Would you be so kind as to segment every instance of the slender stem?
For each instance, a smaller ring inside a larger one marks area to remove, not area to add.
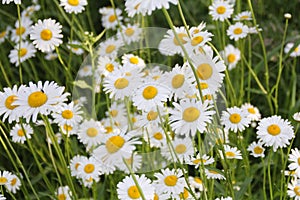
[[[3,67],[1,60],[0,63],[0,65],[1,71],[3,75],[5,80],[9,87],[11,87],[12,86],[10,82],[6,73],[6,70],[4,69],[4,65]]]
[[[190,35],[189,28],[186,22],[185,17],[182,10],[180,0],[178,2],[178,7],[177,5],[179,13],[185,28],[187,33],[190,38],[191,36]]]
[[[265,159],[263,158],[261,158],[261,160],[263,167],[263,192],[264,200],[267,200],[266,187],[266,174]]]
[[[21,85],[23,83],[22,70],[22,66],[20,58],[21,57],[19,52],[21,49],[22,38],[22,34],[19,34],[18,50],[18,59],[17,63],[19,63],[19,77]],[[20,30],[22,26],[21,21],[20,5],[18,3],[17,5],[18,21],[18,25]]]
[[[270,200],[273,200],[273,186],[271,174],[271,162],[274,154],[273,151],[274,150],[270,150],[271,152],[268,159],[268,164],[267,168],[268,172],[268,176],[269,190]]]

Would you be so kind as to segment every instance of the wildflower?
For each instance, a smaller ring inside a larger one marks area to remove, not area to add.
[[[293,127],[291,126],[289,121],[283,119],[279,116],[274,115],[274,116],[269,117],[267,118],[263,118],[259,123],[257,129],[257,138],[262,141],[262,143],[266,146],[273,146],[274,153],[275,152],[276,152],[279,146],[280,148],[288,146],[289,144],[289,140],[293,138],[295,136],[294,134]]]
[[[133,93],[132,97],[133,105],[137,107],[137,108],[141,110],[148,111],[152,108],[157,106],[161,106],[162,107],[164,102],[166,102],[170,94],[170,89],[164,85],[153,81],[149,81],[140,85]]]
[[[248,127],[250,123],[250,118],[248,118],[248,114],[243,110],[242,109],[235,106],[231,108],[227,108],[227,111],[223,111],[222,113],[221,120],[221,124],[224,125],[227,130],[230,130],[236,133],[236,132],[240,131],[244,131],[246,127]]]
[[[9,187],[9,185],[10,185],[13,178],[13,176],[11,172],[7,171],[0,171],[0,186],[5,185],[3,186]]]
[[[18,189],[19,191],[21,184],[21,182],[19,178],[14,174],[13,175],[12,173],[11,178],[10,184],[7,184],[6,186],[7,190],[15,194]]]
[[[298,179],[292,179],[290,183],[288,184],[288,188],[287,193],[289,197],[295,199],[295,200],[299,200],[300,198],[300,180]]]
[[[263,157],[261,158],[265,157],[264,150],[265,152],[265,148],[263,148],[263,144],[260,141],[256,142],[255,141],[253,142],[249,145],[247,149],[250,153],[250,155],[251,155],[257,158],[258,157]]]
[[[123,46],[124,43],[123,42],[121,39],[116,39],[112,37],[99,44],[99,56],[103,57],[106,56],[110,58],[115,58],[117,55],[119,48]]]
[[[212,179],[225,180],[226,178],[221,174],[217,171],[212,169],[208,170],[210,169],[205,169],[205,174],[207,178],[208,179]]]
[[[144,68],[146,67],[144,60],[138,56],[136,56],[132,54],[124,54],[122,57],[122,63],[124,68],[129,68],[134,69],[140,71]]]
[[[145,135],[145,141],[149,141],[151,147],[161,147],[165,146],[167,142],[165,134],[161,126],[157,125],[151,125],[146,128]]]
[[[2,194],[0,194],[0,200],[6,200],[6,197]]]
[[[10,51],[9,58],[11,63],[17,65],[15,66],[19,66],[19,64],[25,61],[30,58],[35,56],[36,50],[32,44],[26,41],[25,42],[21,42],[21,45],[17,44],[14,49]],[[19,61],[20,58],[20,63]]]
[[[249,30],[248,26],[244,25],[240,22],[238,22],[234,24],[229,26],[229,28],[227,30],[227,34],[231,40],[235,40],[236,41],[238,40],[246,37],[248,33],[248,28]]]
[[[168,146],[170,145],[165,145],[161,150],[162,155],[167,159],[171,161],[178,162],[178,161],[180,162],[188,161],[191,155],[192,156],[194,153],[193,144],[191,138],[187,137],[183,139],[179,138],[175,138],[170,144],[172,147]]]
[[[140,175],[142,176],[134,175],[137,182],[137,185],[135,182],[132,176],[133,175],[127,176],[122,180],[122,181],[117,184],[117,188],[118,198],[122,200],[141,199],[142,199],[141,193],[139,192],[142,192],[145,199],[152,199],[154,195],[154,188],[151,183],[151,180],[147,178],[144,174]],[[139,191],[139,188],[142,190],[143,191]]]
[[[49,61],[54,60],[59,56],[55,53],[53,52],[47,52],[45,56],[45,59]]]
[[[84,113],[79,109],[81,109],[80,105],[74,105],[74,102],[68,103],[70,104],[63,103],[57,111],[52,113],[53,119],[54,117],[54,122],[59,124],[61,126],[67,125],[72,126],[74,126],[81,122],[82,118],[81,114]]]
[[[250,120],[253,121],[259,121],[261,119],[261,115],[257,107],[254,106],[249,103],[244,103],[241,107],[241,109],[246,110],[244,111],[248,112],[248,118],[252,119]]]
[[[118,169],[125,172],[125,173],[130,174],[130,171],[135,172],[136,172],[141,168],[142,162],[142,156],[137,154],[138,153],[133,153],[132,155],[127,158],[124,158],[124,160],[120,160],[120,162],[118,166]],[[130,170],[128,169],[129,166]],[[126,164],[124,163],[125,161],[126,163]],[[128,164],[128,167],[127,166]]]
[[[225,62],[228,66],[228,70],[231,70],[235,68],[236,66],[236,65],[241,58],[240,51],[239,49],[234,47],[234,46],[230,44],[225,47],[224,51],[220,52]]]
[[[209,6],[209,14],[211,15],[213,20],[219,20],[223,22],[226,19],[230,18],[233,13],[233,5],[228,2],[229,1],[219,0],[215,0],[211,6]]]
[[[15,108],[19,115],[25,118],[27,123],[29,122],[32,117],[32,122],[36,122],[38,114],[47,115],[56,110],[58,106],[64,102],[69,93],[63,93],[64,87],[56,85],[58,84],[54,82],[45,81],[43,84],[41,80],[36,84],[30,82],[28,87],[22,89],[19,94],[13,105],[18,107]]]
[[[30,125],[26,124],[21,124],[23,125],[17,124],[11,129],[10,134],[11,137],[12,135],[12,141],[14,142],[23,144],[26,140],[31,138],[31,134],[33,134],[33,130]]]
[[[159,193],[165,193],[169,195],[170,196],[174,197],[180,194],[183,190],[185,185],[185,181],[183,177],[182,171],[173,169],[171,170],[167,168],[168,169],[162,169],[160,173],[155,173],[154,175],[157,179],[155,182],[156,186],[155,184],[156,192]]]
[[[199,166],[204,165],[209,165],[213,163],[214,163],[214,158],[209,156],[205,154],[204,154],[201,156],[199,152],[196,156],[192,156],[189,161],[190,162],[186,162],[190,165],[192,165],[196,167],[194,168],[199,168]]]
[[[85,10],[85,8],[84,6],[88,5],[87,4],[87,0],[60,0],[60,6],[63,6],[66,12],[68,13],[72,13],[76,14],[80,13]]]
[[[111,73],[115,70],[120,68],[120,64],[115,61],[113,61],[115,60],[106,56],[101,57],[101,55],[98,59],[97,65],[97,69],[96,70],[99,75],[100,73],[100,77],[101,76],[107,77],[106,76]]]
[[[71,49],[72,52],[77,55],[81,55],[85,52],[84,51],[82,48],[78,47],[77,46],[79,46],[81,43],[79,41],[75,40],[71,41],[70,41],[67,47],[70,49]],[[75,46],[76,44],[76,47]]]
[[[2,4],[10,4],[8,3],[14,2],[16,4],[21,4],[21,0],[2,0]]]
[[[20,38],[24,41],[30,32],[30,28],[32,24],[32,21],[27,17],[22,17],[20,22],[18,19],[15,23],[15,28],[16,29],[12,30],[11,40],[17,43],[19,42]],[[20,28],[20,24],[21,22],[21,26]]]
[[[300,122],[300,112],[296,112],[295,114],[294,112],[293,118],[295,121]]]
[[[290,51],[292,52],[288,55],[291,57],[296,57],[300,56],[300,50],[299,52],[300,48],[300,44],[296,46],[294,45],[296,44],[290,42],[289,44],[288,42],[285,46],[284,51],[287,55]]]
[[[30,39],[33,40],[33,43],[37,49],[41,50],[43,52],[50,52],[55,49],[54,48],[59,46],[62,42],[63,35],[61,33],[62,26],[57,22],[50,18],[48,19],[44,19],[43,21],[39,19],[37,23],[36,24],[32,26],[30,33]]]
[[[56,192],[57,199],[61,200],[62,199],[67,200],[71,200],[72,198],[71,199],[72,194],[68,186],[62,186],[58,187],[58,188]]]
[[[86,157],[84,156],[79,155],[75,155],[70,161],[70,163],[69,167],[71,172],[71,176],[73,176],[77,178],[79,178],[78,169],[79,166]]]
[[[290,154],[289,155],[289,159],[287,159],[291,162],[288,166],[289,170],[293,171],[298,175],[296,176],[300,177],[300,153],[298,149],[299,148],[294,148],[296,149],[292,149]]]
[[[122,32],[118,32],[118,37],[124,39],[124,43],[130,44],[130,43],[139,41],[142,33],[142,29],[140,28],[139,28],[138,24],[126,24],[121,26]]]
[[[101,165],[98,160],[93,157],[88,158],[83,156],[79,163],[77,170],[78,174],[78,177],[84,180],[88,179],[92,179],[96,181],[97,183],[100,179],[101,171]]]
[[[39,5],[32,5],[27,7],[21,12],[21,16],[22,18],[25,17],[32,17],[33,13],[39,10],[40,10],[41,6]]]
[[[97,145],[103,142],[104,142],[104,136],[105,130],[101,123],[92,119],[88,120],[84,120],[79,126],[78,134],[78,138],[83,144],[87,146],[88,149]]]
[[[248,21],[252,20],[252,15],[250,11],[242,11],[244,12],[239,13],[235,16],[233,20],[236,21],[244,21],[244,20]]]
[[[4,31],[3,28],[0,32],[0,44],[4,42],[5,40],[6,39],[7,39],[9,34],[11,30],[11,27],[8,26]]]
[[[212,119],[212,115],[216,112],[208,110],[213,106],[209,106],[207,102],[201,103],[201,102],[194,99],[190,100],[184,99],[177,103],[173,102],[174,108],[173,110],[170,110],[170,125],[172,129],[176,134],[190,136],[188,135],[195,136],[197,131],[201,133],[203,133],[206,129],[207,123],[210,123]]]
[[[103,27],[105,27],[107,29],[116,29],[116,28],[118,24],[118,20],[120,21],[124,18],[121,16],[122,12],[119,8],[114,9],[112,8],[104,7],[99,9],[99,13],[102,14],[102,18],[101,19]]]
[[[224,145],[223,148],[224,146],[224,151],[225,155],[223,154],[223,151],[219,150],[220,155],[223,160],[224,158],[224,156],[226,156],[227,159],[242,159],[242,156],[240,150],[237,149],[237,147],[232,147],[228,145]]]

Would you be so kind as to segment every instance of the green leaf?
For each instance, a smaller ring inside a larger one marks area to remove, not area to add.
[[[77,80],[79,81],[74,81],[73,83],[74,85],[79,87],[83,89],[86,89],[87,88],[92,90],[92,87],[89,85],[83,80]]]

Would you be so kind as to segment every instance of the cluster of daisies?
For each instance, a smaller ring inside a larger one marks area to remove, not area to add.
[[[14,194],[20,189],[21,183],[21,179],[17,175],[5,170],[4,171],[0,171],[0,183],[1,187],[5,187],[5,189],[9,192],[13,193]],[[2,194],[0,194],[0,198],[1,200],[6,199]]]

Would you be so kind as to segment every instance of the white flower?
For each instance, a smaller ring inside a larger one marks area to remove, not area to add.
[[[9,58],[11,63],[17,65],[15,66],[19,66],[19,64],[27,60],[28,59],[35,56],[36,50],[32,44],[26,41],[25,42],[21,42],[21,45],[17,44],[18,45],[15,45],[14,49],[10,51]],[[20,63],[19,63],[19,59],[20,59]]]
[[[18,19],[15,23],[15,28],[16,29],[12,30],[11,40],[17,43],[19,42],[20,38],[22,39],[20,40],[25,40],[28,35],[30,32],[30,28],[32,24],[32,22],[30,18],[26,17],[22,17],[20,23]],[[21,22],[21,27],[20,25]]]
[[[64,7],[65,11],[68,13],[73,13],[77,14],[80,13],[85,10],[85,8],[84,6],[88,5],[87,4],[87,0],[60,0],[60,5]]]
[[[227,34],[231,40],[235,40],[236,41],[242,38],[245,38],[246,37],[248,33],[248,28],[249,30],[248,26],[245,25],[240,22],[238,22],[234,24],[229,26],[229,28],[227,30]]]
[[[224,51],[220,52],[225,62],[228,66],[228,70],[231,70],[235,68],[237,63],[241,58],[240,51],[239,49],[234,47],[234,46],[230,44],[225,47]]]
[[[230,18],[233,13],[233,5],[228,2],[229,1],[219,0],[215,0],[211,6],[209,6],[209,14],[212,16],[213,20],[219,20],[223,22],[226,19]]]
[[[290,154],[289,155],[289,159],[287,159],[291,162],[288,166],[289,170],[293,171],[298,175],[296,176],[300,177],[300,153],[298,149],[299,148],[294,148],[296,149],[292,149]]]
[[[263,148],[263,146],[261,145],[263,145],[260,141],[258,142],[254,142],[256,141],[252,142],[248,147],[247,150],[250,151],[250,155],[254,156],[255,157],[262,157],[262,159],[265,155],[264,154],[265,148]]]
[[[237,149],[237,147],[232,147],[228,145],[224,145],[223,148],[224,146],[224,152],[227,159],[242,159],[242,156],[240,150]],[[223,160],[224,158],[224,156],[223,151],[219,150],[220,155]]]
[[[291,183],[288,184],[288,189],[287,193],[289,197],[294,199],[295,200],[300,200],[300,180],[298,179],[293,179],[292,178]]]
[[[26,124],[16,124],[12,129],[10,132],[10,136],[12,136],[12,141],[14,142],[23,144],[26,140],[31,138],[31,134],[33,134],[33,130],[30,125]]]
[[[232,130],[233,132],[244,131],[246,127],[248,127],[250,123],[250,118],[248,118],[248,114],[243,110],[242,109],[235,106],[231,108],[227,108],[227,111],[223,111],[222,113],[221,120],[221,124],[224,125],[227,130]]]

